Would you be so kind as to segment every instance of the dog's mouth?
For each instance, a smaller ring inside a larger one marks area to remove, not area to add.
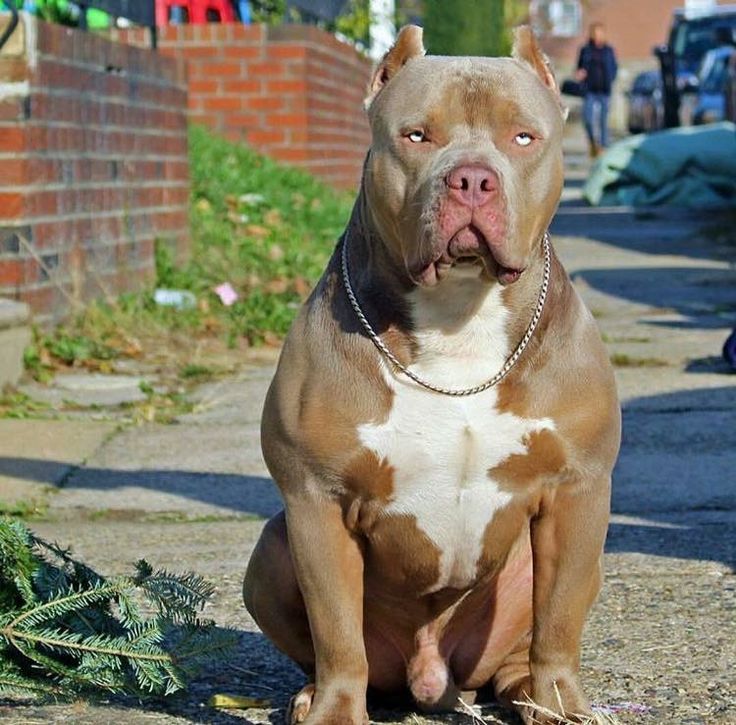
[[[416,275],[412,275],[418,283],[427,286],[432,286],[442,280],[454,268],[473,271],[476,267],[480,272],[496,278],[500,284],[507,285],[517,281],[524,270],[509,267],[502,264],[493,253],[491,245],[482,232],[474,224],[469,224],[456,231],[449,240],[445,248],[435,261],[423,266]]]

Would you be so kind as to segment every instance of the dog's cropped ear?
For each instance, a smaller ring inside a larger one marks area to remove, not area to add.
[[[514,40],[512,52],[512,57],[530,65],[545,85],[559,95],[559,89],[549,60],[540,48],[533,32],[529,26],[524,25],[514,28]]]
[[[424,55],[425,51],[422,40],[423,31],[421,27],[413,25],[407,25],[402,28],[398,34],[394,44],[379,63],[374,72],[364,103],[365,108],[368,109],[375,98],[382,89],[406,63],[411,58]]]

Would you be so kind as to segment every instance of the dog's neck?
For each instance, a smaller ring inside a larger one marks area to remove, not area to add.
[[[483,270],[480,265],[459,265],[451,269],[443,280],[433,287],[421,287],[411,281],[404,265],[388,247],[375,227],[362,189],[353,210],[346,234],[351,282],[358,299],[369,320],[392,320],[389,326],[414,335],[418,355],[424,350],[429,354],[452,354],[463,347],[462,340],[481,337],[490,345],[507,351],[517,343],[517,334],[522,334],[530,319],[538,299],[544,268],[544,257],[541,241],[531,258],[529,266],[517,281],[505,287]]]

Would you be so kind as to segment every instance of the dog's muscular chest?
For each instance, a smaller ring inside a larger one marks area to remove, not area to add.
[[[378,518],[379,522],[390,525],[393,520],[411,524],[433,544],[439,555],[438,575],[430,590],[448,587],[461,588],[468,586],[480,575],[478,568],[488,527],[500,511],[512,504],[514,493],[494,479],[493,471],[511,456],[526,455],[529,434],[554,427],[549,420],[522,419],[510,413],[496,411],[496,393],[492,390],[467,398],[439,398],[420,389],[400,383],[389,418],[380,425],[364,425],[359,430],[360,441],[392,472],[392,491]],[[393,550],[396,563],[421,552]],[[398,537],[408,550],[417,545],[417,538]],[[396,537],[390,537],[392,547],[396,547]]]
[[[377,517],[379,533],[394,522],[417,528],[419,536],[377,537],[373,544],[390,547],[396,564],[421,552],[410,551],[430,542],[439,557],[436,580],[427,591],[470,586],[480,574],[479,566],[487,530],[499,513],[512,504],[514,492],[494,477],[494,470],[510,457],[528,454],[527,445],[530,435],[555,428],[551,420],[522,418],[510,412],[499,409],[495,387],[471,396],[451,397],[428,391],[402,376],[395,376],[386,369],[386,379],[393,392],[392,407],[385,421],[361,425],[357,433],[360,441],[392,476],[391,492]],[[479,315],[454,336],[432,332],[420,339],[424,352],[412,369],[427,379],[462,387],[476,384],[485,371],[490,375],[502,366],[509,347],[505,338],[503,309],[493,299],[488,304],[495,304],[494,315]]]

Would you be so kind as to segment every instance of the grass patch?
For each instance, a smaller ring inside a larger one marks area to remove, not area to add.
[[[5,517],[36,521],[46,519],[48,511],[48,504],[44,502],[33,500],[19,500],[11,503],[9,502],[0,501],[0,517]]]
[[[87,512],[80,512],[79,516],[90,521],[110,521],[130,523],[161,524],[188,524],[215,523],[239,521],[262,521],[263,517],[253,513],[231,514],[208,513],[196,514],[180,511],[170,511],[152,512],[133,509],[100,509]]]
[[[601,336],[604,343],[612,344],[619,343],[650,343],[652,338],[643,336],[610,336],[603,332]]]
[[[147,384],[142,383],[139,388],[146,396],[146,400],[123,404],[121,407],[129,412],[133,423],[137,425],[149,423],[172,424],[182,415],[193,412],[196,406],[187,396],[185,392],[180,390],[159,391]]]
[[[144,358],[169,369],[175,378],[197,381],[211,377],[210,352],[281,341],[295,315],[324,268],[349,215],[352,203],[351,194],[338,192],[303,171],[283,166],[242,145],[230,143],[201,128],[191,127],[189,141],[191,189],[190,212],[192,247],[189,262],[178,264],[171,248],[164,240],[156,243],[156,279],[151,289],[89,305],[65,325],[50,333],[38,332],[26,354],[26,367],[38,381],[48,380],[56,370],[74,367],[109,372],[118,358]],[[183,290],[195,296],[192,307],[179,309],[156,304],[153,293],[156,288]],[[225,307],[213,288],[229,282],[239,297],[233,304]]]
[[[26,419],[33,418],[47,418],[56,416],[56,412],[47,404],[43,402],[35,400],[24,393],[9,388],[4,392],[0,392],[0,418]]]
[[[610,356],[611,363],[616,367],[662,367],[667,366],[668,362],[660,358],[648,357],[636,357],[623,353],[615,353]]]

